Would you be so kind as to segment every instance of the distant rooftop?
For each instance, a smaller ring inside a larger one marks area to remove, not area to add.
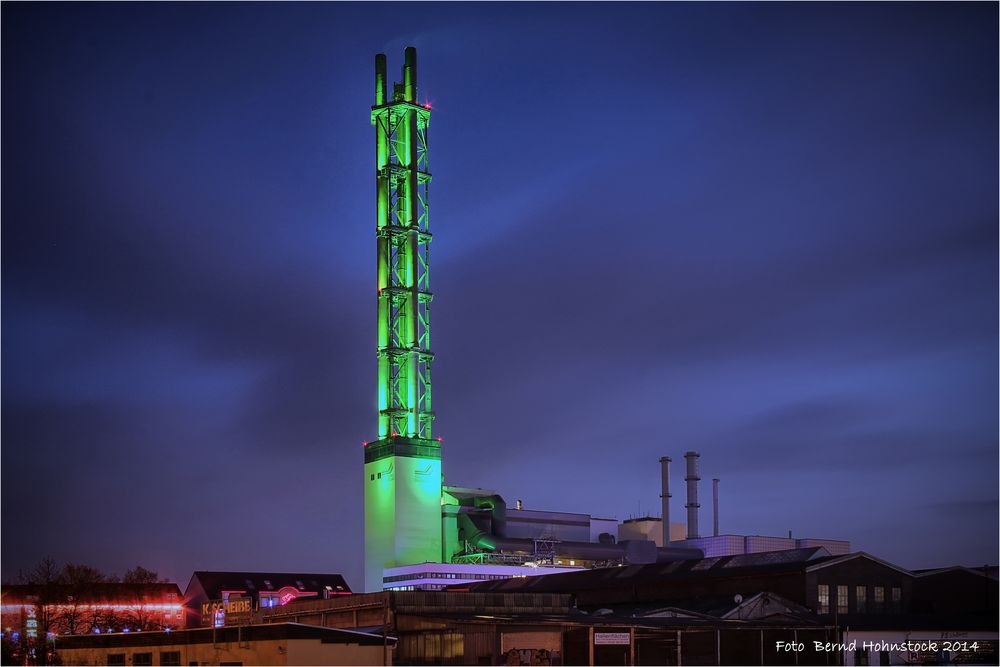
[[[645,580],[667,578],[686,578],[706,576],[739,576],[796,571],[834,557],[823,546],[802,549],[786,550],[641,565],[613,567],[558,574],[543,575],[521,579],[482,582],[468,585],[468,589],[473,592],[522,592],[544,593],[565,592],[577,590],[620,586],[624,583],[635,584]]]
[[[253,594],[263,591],[277,591],[283,588],[291,587],[301,591],[317,592],[328,590],[338,594],[352,593],[350,588],[342,575],[329,573],[249,572],[195,571],[188,586],[189,591],[195,580],[212,597],[223,591],[243,591],[249,594]]]

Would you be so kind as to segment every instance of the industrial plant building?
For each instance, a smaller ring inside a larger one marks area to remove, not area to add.
[[[719,478],[712,478],[712,528],[701,534],[699,452],[684,453],[685,522],[671,522],[671,457],[660,457],[661,515],[617,519],[583,513],[526,508],[519,499],[510,503],[497,490],[444,484],[441,440],[432,434],[430,306],[428,129],[431,109],[418,101],[416,50],[406,48],[401,82],[389,86],[385,54],[375,59],[375,100],[370,119],[376,129],[377,361],[377,439],[364,443],[365,593],[355,593],[340,574],[195,571],[182,599],[174,583],[140,590],[140,597],[44,598],[24,587],[4,587],[4,634],[38,632],[37,614],[69,613],[82,621],[51,641],[64,662],[76,664],[144,665],[216,664],[593,665],[727,665],[941,664],[954,656],[875,644],[886,639],[960,638],[977,643],[971,661],[986,665],[997,660],[997,581],[989,573],[961,567],[912,571],[862,552],[852,553],[850,542],[829,538],[727,534],[720,531]],[[151,615],[153,625],[126,627],[95,622],[102,613],[121,610]]]
[[[713,537],[701,537],[698,527],[698,453],[687,452],[687,535],[669,523],[669,457],[661,458],[663,516],[628,520],[624,522],[583,514],[511,507],[497,491],[443,485],[441,439],[433,437],[431,321],[430,246],[432,239],[428,207],[430,182],[428,132],[431,108],[419,102],[416,49],[407,47],[400,82],[389,85],[386,55],[375,57],[375,98],[370,117],[376,132],[376,166],[377,438],[364,444],[365,591],[437,589],[451,582],[519,578],[559,568],[584,568],[649,563],[823,545],[832,553],[848,553],[850,544],[833,540],[799,540],[718,534],[718,480],[713,480],[716,512]]]

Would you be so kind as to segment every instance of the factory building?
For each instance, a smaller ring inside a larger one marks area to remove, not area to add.
[[[433,421],[431,369],[435,356],[431,349],[430,307],[433,299],[430,282],[429,165],[428,131],[431,107],[419,101],[416,49],[407,47],[400,81],[389,86],[386,55],[375,57],[375,96],[370,118],[375,129],[377,360],[377,438],[364,444],[365,591],[439,589],[448,580],[465,582],[523,577],[555,568],[581,568],[652,563],[714,555],[731,555],[822,546],[832,553],[848,553],[850,544],[833,540],[804,540],[719,534],[718,479],[713,479],[714,516],[712,537],[702,537],[699,531],[698,452],[686,452],[687,524],[670,524],[670,457],[660,458],[662,479],[662,517],[638,517],[621,522],[586,514],[522,508],[520,500],[512,508],[496,490],[443,485],[442,442],[432,434]]]
[[[377,370],[377,439],[364,443],[365,555],[365,590],[439,588],[442,576],[471,582],[479,577],[519,577],[551,567],[583,568],[702,557],[702,545],[678,539],[669,526],[669,457],[661,459],[664,480],[663,513],[659,527],[653,517],[622,522],[585,514],[522,508],[520,501],[512,509],[497,491],[443,485],[441,440],[432,436],[431,366],[435,356],[430,347],[430,267],[428,250],[432,237],[427,206],[430,180],[427,135],[431,110],[419,102],[416,49],[406,48],[401,82],[388,86],[386,56],[380,53],[375,60],[375,103],[371,109],[371,123],[376,128]],[[688,538],[697,537],[697,454],[688,452]],[[449,568],[415,567],[426,564],[449,564]]]
[[[619,537],[623,540],[628,539],[644,539],[654,541],[658,547],[664,546],[663,537],[663,521],[661,517],[649,516],[628,518],[622,521],[618,528]],[[682,523],[675,523],[671,522],[668,543],[676,543],[684,540],[686,532],[686,525]]]
[[[688,450],[684,457],[686,462],[685,475],[687,502],[685,506],[687,514],[686,530],[682,530],[682,524],[670,524],[670,540],[668,546],[673,547],[693,548],[701,551],[707,557],[717,557],[822,547],[831,555],[844,555],[851,552],[850,541],[822,538],[800,538],[753,535],[720,534],[719,501],[720,480],[713,477],[712,492],[712,536],[701,536],[699,526],[699,484],[700,480],[699,467],[700,453]],[[663,515],[669,523],[670,512],[669,500],[672,496],[670,490],[670,457],[661,457],[661,496]],[[655,534],[656,527],[655,518],[647,517],[636,522],[636,528],[630,528],[625,532],[641,531],[647,534]],[[659,520],[661,534],[664,519]]]
[[[617,521],[580,514],[511,508],[497,492],[443,485],[441,439],[432,436],[433,421],[431,368],[435,356],[431,349],[430,308],[433,297],[430,284],[429,167],[428,129],[432,110],[419,102],[416,49],[406,47],[400,82],[389,85],[386,55],[378,54],[375,59],[375,97],[370,117],[375,133],[377,360],[377,439],[364,443],[365,591],[438,587],[437,575],[513,577],[544,567],[591,567],[613,564],[657,562],[664,559],[701,557],[699,549],[671,547],[643,537],[619,540]],[[418,566],[426,564],[449,564],[446,570]]]

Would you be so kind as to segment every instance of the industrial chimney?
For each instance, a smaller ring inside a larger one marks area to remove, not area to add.
[[[671,496],[669,489],[669,469],[672,458],[665,456],[659,459],[661,466],[661,495],[660,493],[662,508],[662,546],[665,547],[669,546],[670,538],[670,523],[669,500]]]
[[[698,483],[700,479],[698,475],[698,460],[700,454],[693,451],[689,451],[684,454],[687,465],[687,474],[685,478],[687,486],[687,502],[686,506],[688,519],[687,534],[687,539],[699,538],[698,519],[698,510],[700,506],[698,502]]]
[[[719,536],[719,498],[718,493],[720,480],[717,478],[713,478],[713,536]]]

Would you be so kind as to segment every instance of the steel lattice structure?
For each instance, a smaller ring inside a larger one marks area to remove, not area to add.
[[[365,591],[382,591],[384,568],[400,565],[442,561],[441,444],[432,438],[430,322],[429,258],[428,191],[431,178],[428,168],[427,135],[430,109],[417,103],[416,50],[406,48],[402,84],[394,84],[390,100],[386,82],[386,55],[376,55],[375,101],[370,118],[376,129],[378,360],[378,440],[365,443]]]
[[[378,339],[378,438],[382,439],[397,435],[430,440],[433,417],[431,396],[430,303],[433,295],[429,290],[429,183],[427,133],[431,110],[417,103],[416,50],[408,47],[405,52],[402,83],[394,83],[391,99],[387,98],[386,59],[381,53],[376,60],[376,100],[371,112],[371,122],[376,128]]]

